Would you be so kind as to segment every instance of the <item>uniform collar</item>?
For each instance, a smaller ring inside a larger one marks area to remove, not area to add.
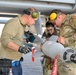
[[[23,22],[21,18],[22,15],[18,15],[19,20],[21,24],[21,25],[26,26]]]

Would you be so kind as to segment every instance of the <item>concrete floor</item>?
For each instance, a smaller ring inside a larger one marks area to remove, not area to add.
[[[42,58],[38,52],[37,55],[35,57],[35,61],[33,63],[31,60],[31,56],[32,56],[31,52],[25,55],[23,53],[24,61],[22,62],[23,74],[24,75],[43,75],[42,72],[42,68],[40,60],[42,59]]]

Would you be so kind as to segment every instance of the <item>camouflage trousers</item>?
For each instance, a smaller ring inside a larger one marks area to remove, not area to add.
[[[48,57],[45,57],[44,56],[42,65],[43,69],[43,75],[50,75],[52,70],[52,66],[53,64],[52,59]]]
[[[76,75],[76,64],[72,62],[62,62],[62,60],[58,59],[58,75]]]

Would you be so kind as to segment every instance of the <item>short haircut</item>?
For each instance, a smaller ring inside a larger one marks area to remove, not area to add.
[[[30,8],[26,8],[28,9],[23,10],[23,14],[25,14],[30,15],[31,13],[36,11],[37,12],[39,11],[33,7]]]
[[[45,25],[45,27],[54,27],[54,24],[48,21],[47,21]]]
[[[59,14],[60,12],[64,13],[59,9],[55,9],[50,12],[53,13]]]

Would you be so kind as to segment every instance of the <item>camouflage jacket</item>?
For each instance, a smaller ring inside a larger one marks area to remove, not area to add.
[[[65,47],[69,47],[68,46],[74,49],[75,51],[76,49],[76,14],[70,14],[72,15],[67,15],[66,18],[62,24],[62,26],[60,30],[60,35],[64,37],[65,39],[65,44],[66,42]]]

